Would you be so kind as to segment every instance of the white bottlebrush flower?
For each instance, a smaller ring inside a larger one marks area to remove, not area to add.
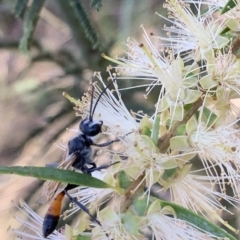
[[[145,178],[147,186],[149,187],[156,182],[161,175],[164,169],[162,165],[165,159],[161,158],[155,145],[152,140],[148,136],[138,135],[135,137],[136,141],[133,145],[128,147],[125,151],[125,153],[128,158],[128,160],[123,167],[123,168],[131,177],[136,178],[140,175],[145,171]],[[173,161],[172,165],[176,166],[176,165]]]
[[[196,153],[191,152],[191,153],[181,154],[177,154],[179,153],[174,151],[171,153],[160,153],[158,149],[150,137],[143,135],[136,136],[136,141],[133,146],[129,146],[129,148],[126,148],[124,153],[129,158],[121,167],[132,179],[136,179],[143,174],[142,182],[145,181],[146,187],[146,192],[149,197],[151,188],[154,184],[159,182],[165,170],[176,168],[182,166],[190,160]]]
[[[42,231],[43,219],[36,213],[22,200],[20,200],[20,207],[17,208],[26,216],[23,218],[19,216],[15,216],[16,220],[21,223],[23,230],[17,229],[11,229],[13,233],[14,239],[31,240],[43,240],[47,239],[42,236]],[[67,239],[65,235],[55,230],[49,237],[48,235],[48,239],[55,240],[63,240]],[[26,219],[27,216],[27,221]]]
[[[175,53],[179,54],[180,52],[189,51],[195,54],[188,54],[188,59],[193,58],[197,61],[199,60],[199,57],[205,59],[212,55],[214,49],[218,49],[224,46],[228,43],[229,39],[220,36],[221,31],[224,29],[225,25],[224,21],[216,19],[212,16],[212,10],[207,11],[203,14],[201,13],[202,1],[197,1],[194,5],[196,9],[197,16],[195,16],[188,3],[184,3],[184,1],[178,0],[168,0],[164,6],[169,12],[169,17],[172,19],[167,19],[160,15],[163,18],[173,24],[173,26],[167,27],[165,29],[168,33],[169,37],[165,38],[160,37],[160,39],[167,42],[163,46],[173,48]]]
[[[199,81],[201,85],[204,89],[208,89],[211,94],[215,93],[217,97],[218,102],[228,104],[230,99],[236,98],[240,98],[240,67],[238,59],[233,55],[231,51],[224,53],[218,51],[215,57],[212,62],[208,62],[206,65],[207,70],[207,74],[203,77]]]
[[[219,168],[221,172],[219,178],[220,183],[221,181],[220,188],[222,193],[225,194],[225,184],[230,184],[234,192],[235,197],[240,197],[239,187],[239,183],[240,178],[239,174],[240,166],[240,147],[239,130],[234,127],[235,123],[233,123],[226,126],[220,126],[215,129],[208,129],[200,124],[198,125],[198,129],[190,133],[188,137],[189,144],[193,149],[197,150],[200,157],[206,170],[209,175],[213,176],[217,174],[217,168]]]
[[[240,2],[237,0],[232,1],[224,0],[184,0],[185,3],[197,5],[202,6],[205,8],[208,8],[208,12],[217,13],[214,15],[217,15],[219,19],[223,21],[226,26],[227,27],[232,30],[236,32],[240,30],[239,15],[240,6]],[[221,13],[224,8],[226,8],[226,9],[225,13]],[[233,6],[230,8],[231,4]],[[234,2],[234,7],[233,5]]]
[[[92,209],[95,211],[98,210],[99,206],[103,204],[109,200],[113,197],[115,193],[114,189],[108,188],[109,189],[90,188],[82,187],[78,187],[76,193],[71,194],[72,197],[76,197],[81,204],[88,206],[89,210],[93,210]],[[73,207],[65,211],[64,214],[67,217],[80,210],[81,210],[79,207],[74,204]]]
[[[142,240],[147,239],[141,235],[138,230],[138,226],[136,225],[137,221],[135,219],[132,215],[127,213],[123,214],[118,214],[113,210],[109,207],[104,208],[106,209],[101,210],[98,214],[98,219],[100,220],[102,227],[93,223],[94,227],[92,231],[93,237],[92,239],[97,240],[105,240],[106,238],[106,234],[110,235],[109,236],[109,239],[120,240],[124,239],[125,240]]]
[[[114,76],[110,76],[115,91],[111,91],[111,85],[102,95],[103,89],[106,87],[99,72],[95,72],[95,75],[101,83],[102,83],[103,87],[99,87],[98,85],[94,85],[95,87],[93,105],[94,106],[101,93],[102,94],[98,102],[95,109],[93,118],[96,119],[102,120],[104,125],[108,127],[108,133],[112,134],[118,137],[126,137],[126,139],[131,136],[130,132],[138,131],[138,124],[137,120],[133,117],[125,105],[121,98],[121,95],[118,89],[118,86]],[[81,106],[80,110],[83,117],[89,115],[89,108],[90,100],[88,100],[87,106],[84,100],[79,103],[78,107]],[[86,107],[82,107],[83,105]]]
[[[110,75],[111,81],[110,80],[107,87],[101,76],[100,72],[95,72],[94,75],[99,81],[102,85],[101,87],[97,84],[93,83],[94,87],[94,93],[93,100],[91,103],[91,93],[85,93],[81,100],[78,101],[64,92],[64,96],[69,99],[69,101],[73,102],[76,106],[77,115],[81,116],[82,119],[89,117],[89,114],[93,114],[93,120],[100,120],[104,123],[102,124],[107,127],[107,130],[103,132],[106,135],[112,135],[116,138],[120,139],[127,144],[127,139],[132,139],[133,133],[138,131],[139,123],[140,119],[138,119],[134,116],[132,116],[130,112],[126,107],[122,100],[120,92],[116,81],[116,77],[111,75],[110,71],[108,71]],[[92,103],[92,112],[89,112]],[[113,85],[113,90],[110,89]],[[73,130],[77,132],[80,130]]]
[[[201,92],[198,90],[197,75],[199,71],[199,68],[195,63],[185,69],[183,59],[179,56],[175,58],[170,51],[168,57],[163,57],[151,41],[145,30],[144,31],[144,38],[146,42],[146,45],[137,43],[134,39],[128,39],[126,46],[128,47],[127,58],[118,58],[115,60],[105,57],[108,59],[119,64],[116,70],[122,76],[118,76],[117,79],[131,78],[133,80],[143,81],[145,84],[137,86],[139,87],[146,86],[147,96],[155,86],[159,85],[161,86],[158,98],[157,107],[159,112],[163,111],[169,107],[172,119],[177,120],[182,120],[184,110],[183,108],[184,104],[189,104],[195,102],[201,96]]]
[[[185,165],[181,171],[171,179],[171,181],[167,183],[170,191],[171,197],[171,201],[195,212],[198,214],[200,214],[211,221],[219,221],[230,229],[236,232],[236,230],[220,217],[221,212],[225,211],[231,214],[234,213],[227,209],[221,204],[220,200],[224,199],[226,201],[237,209],[240,202],[240,200],[236,198],[221,193],[217,190],[219,186],[219,177],[214,177],[199,175],[200,170],[193,172],[188,171],[191,165]]]
[[[198,6],[202,6],[204,8],[208,7],[208,8],[213,10],[213,12],[218,11],[219,11],[225,6],[228,1],[229,0],[183,0],[184,3],[198,5]]]
[[[189,223],[184,221],[176,218],[174,211],[171,207],[167,206],[162,208],[159,202],[155,200],[150,206],[147,214],[145,218],[146,223],[146,227],[150,227],[155,238],[161,240],[183,240],[181,239],[188,240],[207,240],[214,239],[216,236],[206,232],[204,232]]]
[[[141,118],[139,115],[133,116],[127,108],[122,100],[115,76],[111,75],[109,70],[110,77],[111,79],[108,84],[110,86],[106,86],[99,72],[95,72],[94,76],[99,79],[98,84],[93,83],[94,87],[94,94],[92,104],[92,109],[93,119],[102,121],[105,127],[103,132],[104,136],[109,135],[114,139],[119,139],[121,143],[121,147],[118,148],[118,153],[116,150],[114,153],[110,150],[110,154],[112,153],[117,155],[121,157],[122,152],[124,147],[131,145],[135,140],[135,132],[138,132],[139,128],[139,122]],[[87,93],[82,97],[81,101],[77,101],[71,97],[67,95],[67,98],[75,104],[77,113],[79,115],[83,118],[89,117],[89,111],[91,103],[91,94]],[[106,151],[108,152],[107,148],[101,148],[101,151]],[[94,138],[94,143],[96,140]],[[110,89],[113,87],[113,90]],[[125,155],[122,156],[125,157]]]
[[[232,1],[234,2],[235,6],[230,9],[228,6],[228,11],[227,11],[219,17],[224,20],[225,24],[226,22],[226,27],[227,27],[233,31],[234,31],[238,32],[240,29],[239,16],[240,6],[240,2],[237,0]],[[219,3],[215,3],[219,8],[224,7],[227,5],[229,1],[225,0],[221,0]]]

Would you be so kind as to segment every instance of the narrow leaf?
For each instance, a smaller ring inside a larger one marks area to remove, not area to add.
[[[34,167],[10,166],[12,167],[6,166],[0,166],[0,174],[13,174],[17,175],[33,177],[44,180],[52,180],[76,185],[80,185],[97,188],[115,188],[100,180],[89,175],[76,172],[68,170],[59,169],[42,167]]]
[[[102,0],[91,0],[90,6],[96,8],[97,11],[99,11],[102,6]]]
[[[230,31],[231,29],[227,27],[225,27],[220,33],[220,35],[224,35]]]
[[[223,14],[234,8],[236,6],[237,2],[236,0],[229,0],[223,8],[221,12],[221,14]]]
[[[69,0],[70,4],[73,9],[76,16],[84,30],[86,36],[90,41],[92,44],[93,49],[97,49],[98,48],[100,44],[99,39],[92,25],[91,24],[90,20],[87,15],[82,5],[80,0]]]
[[[29,49],[32,41],[33,36],[37,23],[42,6],[43,7],[45,0],[33,0],[32,4],[30,7],[25,20],[24,23],[24,33],[22,38],[21,39],[19,47],[21,51],[25,53],[28,52]]]
[[[231,240],[238,240],[233,236],[228,233],[228,232],[199,215],[183,207],[173,203],[161,200],[159,200],[161,204],[162,207],[167,206],[171,206],[174,210],[178,218],[188,222],[205,231],[209,233],[213,234],[218,237]]]
[[[74,239],[77,240],[91,240],[91,236],[79,235],[77,235],[77,237],[76,235]]]
[[[146,126],[145,125],[141,131],[141,135],[145,135],[151,137],[151,131],[149,127]]]
[[[121,171],[120,171],[117,176],[118,184],[121,188],[126,189],[129,187],[132,182],[131,178],[125,173],[127,172]]]
[[[159,114],[157,114],[154,120],[153,128],[152,131],[151,138],[153,141],[155,145],[157,145],[159,132],[160,122],[160,118]]]
[[[23,18],[23,16],[27,8],[28,0],[18,0],[15,6],[14,13],[17,19],[18,18]]]

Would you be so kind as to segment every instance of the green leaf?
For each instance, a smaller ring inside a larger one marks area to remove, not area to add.
[[[92,239],[91,236],[82,235],[78,235],[73,238],[75,240],[91,240]]]
[[[141,135],[145,135],[149,137],[151,137],[151,131],[149,127],[146,126],[145,125],[141,131]]]
[[[135,235],[139,234],[138,227],[137,223],[134,217],[130,212],[127,212],[123,214],[122,219],[123,224],[125,229],[130,233]]]
[[[149,200],[147,196],[146,195],[144,196],[140,196],[134,199],[133,204],[134,209],[138,216],[142,216],[146,215],[149,205]]]
[[[178,172],[178,168],[171,168],[173,169],[168,169],[164,170],[164,172],[162,176],[162,178],[164,181],[168,181],[171,177],[171,179],[175,177]]]
[[[115,188],[100,180],[89,175],[72,171],[68,170],[59,169],[43,167],[34,167],[10,166],[12,167],[6,166],[0,166],[0,174],[13,174],[17,175],[33,177],[44,180],[52,180],[76,185],[80,185],[97,188]]]
[[[152,131],[151,138],[156,146],[157,146],[159,132],[160,122],[160,117],[158,113],[155,117]]]
[[[185,135],[186,133],[186,125],[181,125],[177,127],[175,135],[177,136],[181,135]]]
[[[189,136],[175,136],[170,139],[170,145],[171,149],[182,151],[186,151],[189,150],[190,146],[188,140],[189,142]]]
[[[30,7],[25,20],[24,23],[24,33],[22,38],[21,39],[19,47],[22,52],[27,53],[30,47],[35,29],[36,27],[39,16],[39,14],[45,2],[45,0],[33,0],[32,4]]]
[[[237,1],[235,0],[229,0],[225,6],[223,8],[221,12],[221,14],[223,14],[234,8],[237,4]]]
[[[102,6],[102,0],[91,0],[90,6],[96,8],[97,11],[99,11]]]
[[[84,30],[86,38],[91,42],[93,49],[96,49],[100,47],[100,41],[96,32],[92,25],[90,20],[80,0],[70,0],[69,3],[72,8],[73,8],[74,12],[74,13]]]
[[[14,13],[16,17],[17,18],[21,18],[23,17],[25,12],[27,8],[28,0],[18,0],[15,6]]]
[[[131,178],[125,173],[127,172],[121,171],[120,171],[117,176],[118,184],[121,188],[126,189],[129,187],[132,182]]]
[[[160,202],[162,207],[169,206],[171,206],[174,210],[178,218],[182,220],[186,221],[207,232],[211,233],[218,237],[225,238],[231,240],[238,240],[233,236],[228,233],[228,232],[199,215],[183,207],[173,203],[165,201],[159,199]]]
[[[220,32],[220,35],[224,35],[231,30],[230,28],[226,27]]]
[[[201,121],[202,121],[207,125],[205,126],[210,127],[216,122],[217,118],[217,115],[212,111],[205,107],[204,107]]]

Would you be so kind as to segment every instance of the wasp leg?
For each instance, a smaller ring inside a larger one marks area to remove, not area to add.
[[[116,139],[114,140],[113,140],[103,143],[100,144],[94,143],[92,145],[100,147],[103,147],[108,146],[115,142],[119,142],[120,140],[121,139]]]
[[[95,171],[96,167],[97,167],[95,163],[93,162],[89,163],[88,164],[88,165],[92,165],[92,167],[90,167],[90,168],[84,165],[82,168],[82,172],[86,174],[91,175],[92,172]]]
[[[116,162],[111,164],[105,165],[98,166],[100,167],[90,168],[88,169],[89,173],[93,172],[94,171],[105,169],[109,167],[118,163],[120,163],[120,161]]]
[[[97,167],[95,163],[91,162],[93,163],[88,163],[88,165],[92,165],[92,167],[88,168],[90,167],[85,166],[85,165],[81,167],[81,171],[85,174],[91,175],[92,172],[97,171],[108,168],[109,167],[118,163],[119,163],[119,161],[111,164],[105,165],[104,165]]]
[[[119,142],[121,140],[118,138],[114,140],[113,140],[103,143],[98,144],[93,142],[92,145],[100,147],[103,147],[108,146],[115,142]],[[120,138],[123,138],[127,136],[132,133],[134,132],[130,132],[126,134],[122,137]]]
[[[91,171],[91,169],[96,169],[94,168],[89,168],[85,166],[83,168],[82,166],[82,170],[81,168],[82,173],[89,175],[91,175],[91,173],[95,170]]]
[[[64,190],[64,192],[69,199],[81,209],[90,216],[93,221],[97,223],[100,227],[102,227],[102,223],[101,225],[100,221],[96,220],[98,219],[92,215],[87,207],[80,202],[76,200],[78,199],[72,197],[67,191],[69,189],[71,189],[71,187],[67,189],[66,187]],[[107,236],[108,239],[109,237],[108,232],[107,234],[105,231],[105,235]],[[71,186],[70,183],[69,186]],[[111,240],[113,240],[112,238]]]

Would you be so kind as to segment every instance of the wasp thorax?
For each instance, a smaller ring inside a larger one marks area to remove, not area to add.
[[[79,127],[82,133],[88,136],[92,137],[98,135],[101,131],[102,126],[103,122],[99,120],[91,120],[87,118],[85,119],[80,123]]]

